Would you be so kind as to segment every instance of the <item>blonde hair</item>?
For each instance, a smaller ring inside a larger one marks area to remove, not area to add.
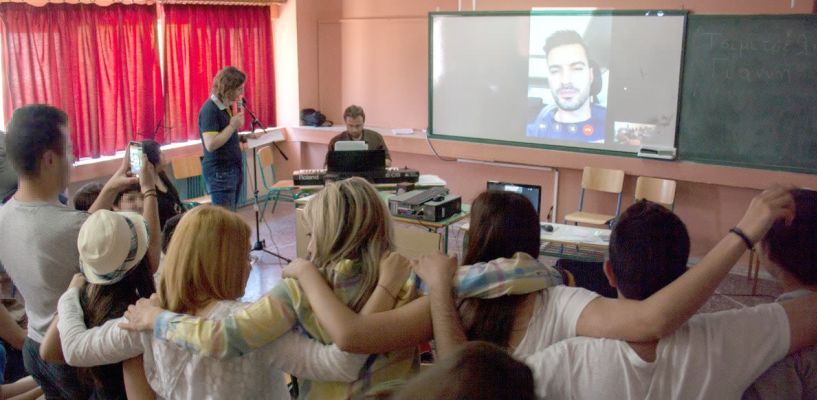
[[[225,101],[226,95],[235,90],[245,83],[246,79],[246,74],[241,71],[237,68],[232,66],[227,66],[218,72],[214,79],[211,93],[216,95],[220,101]]]
[[[201,205],[189,211],[181,218],[169,245],[160,279],[158,292],[161,307],[174,312],[192,313],[206,305],[209,300],[234,300],[243,294],[247,277],[250,228],[237,214],[219,207]]]
[[[379,262],[392,249],[393,233],[390,216],[384,202],[370,183],[360,178],[351,178],[342,181],[329,184],[308,203],[305,209],[306,224],[310,226],[315,246],[311,260],[331,285],[335,274],[334,265],[344,259],[359,261],[362,266],[359,292],[352,296],[347,306],[359,312],[377,285]]]

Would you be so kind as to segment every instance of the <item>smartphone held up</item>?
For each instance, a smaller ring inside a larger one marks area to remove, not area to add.
[[[142,165],[143,151],[141,142],[129,142],[129,150],[130,170],[133,176],[137,176],[141,173]]]

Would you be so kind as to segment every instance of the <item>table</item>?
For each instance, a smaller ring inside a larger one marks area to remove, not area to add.
[[[392,215],[393,221],[406,224],[424,227],[432,232],[438,232],[442,227],[443,231],[443,249],[448,253],[448,240],[449,226],[469,216],[470,212],[470,204],[462,204],[460,212],[452,215],[447,218],[440,221],[427,221],[414,218],[401,217]],[[381,191],[378,192],[381,198],[388,206],[388,199],[395,195],[388,187],[384,191],[378,185],[374,185]],[[304,206],[314,195],[314,193],[307,196],[297,198],[294,202],[296,209]],[[430,176],[442,182],[442,185],[438,185],[432,180],[426,180],[425,183],[432,182],[437,186],[444,186],[446,183],[435,176],[431,175]],[[391,183],[391,190],[396,186]]]
[[[462,204],[460,212],[452,215],[447,218],[437,222],[427,221],[411,218],[401,217],[392,215],[393,221],[408,224],[421,226],[433,232],[438,232],[440,228],[443,228],[443,248],[447,254],[448,250],[448,240],[449,226],[469,216],[470,214],[470,204]]]
[[[547,256],[584,261],[603,261],[606,256],[609,246],[609,238],[612,230],[580,226],[541,222],[542,227],[547,226],[553,227],[553,232],[548,232],[543,229],[539,232],[542,243],[540,254]],[[463,243],[463,253],[467,244],[467,233],[471,223],[461,224],[461,229],[467,232]]]

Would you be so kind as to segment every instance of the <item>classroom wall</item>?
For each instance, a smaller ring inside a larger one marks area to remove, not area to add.
[[[318,108],[338,124],[344,107],[351,103],[363,105],[367,112],[367,124],[387,128],[424,128],[427,123],[427,13],[431,11],[457,11],[458,0],[290,0],[282,8],[298,7],[297,47],[300,60],[309,61],[298,65],[299,102],[279,98],[279,105],[290,109]],[[700,257],[737,222],[757,189],[778,182],[789,182],[817,187],[817,176],[781,173],[735,168],[690,167],[688,162],[658,164],[615,157],[514,148],[506,146],[477,145],[446,141],[434,141],[442,156],[515,161],[540,165],[559,164],[560,170],[558,218],[574,210],[578,202],[581,167],[585,165],[624,169],[626,173],[624,207],[632,202],[636,174],[671,178],[679,181],[675,210],[687,224],[692,238],[692,257]],[[725,14],[813,13],[817,4],[814,0],[753,0],[629,1],[625,0],[565,1],[477,0],[477,11],[527,9],[531,7],[572,7],[675,9],[682,8],[696,13]],[[484,182],[489,179],[514,181],[542,185],[544,190],[542,209],[547,210],[551,204],[552,174],[547,172],[476,164],[465,164],[439,160],[427,150],[391,148],[394,165],[406,165],[444,178],[453,192],[463,195],[464,201],[469,202],[484,188]],[[318,167],[322,165],[328,139],[302,138],[297,134],[291,136],[300,142],[300,168]],[[587,198],[586,207],[602,211],[612,210],[614,203],[612,196],[595,196]],[[463,11],[471,10],[472,0],[461,0]]]

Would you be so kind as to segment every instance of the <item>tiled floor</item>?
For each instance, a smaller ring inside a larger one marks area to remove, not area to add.
[[[752,296],[752,282],[748,281],[745,275],[730,274],[719,287],[715,295],[702,307],[701,312],[710,312],[744,307],[772,301],[780,292],[773,282],[761,279],[758,284],[757,296]],[[267,212],[260,224],[261,237],[266,243],[266,249],[291,259],[295,257],[295,215],[292,203],[280,202],[274,214]],[[256,252],[259,258],[250,275],[244,300],[253,301],[270,289],[280,280],[281,268],[286,264],[272,255]],[[457,223],[449,229],[449,248],[452,254],[460,256],[462,245],[462,233]],[[253,243],[255,240],[255,225],[253,208],[249,206],[240,209],[239,214],[253,227]],[[544,262],[555,262],[552,258]]]

